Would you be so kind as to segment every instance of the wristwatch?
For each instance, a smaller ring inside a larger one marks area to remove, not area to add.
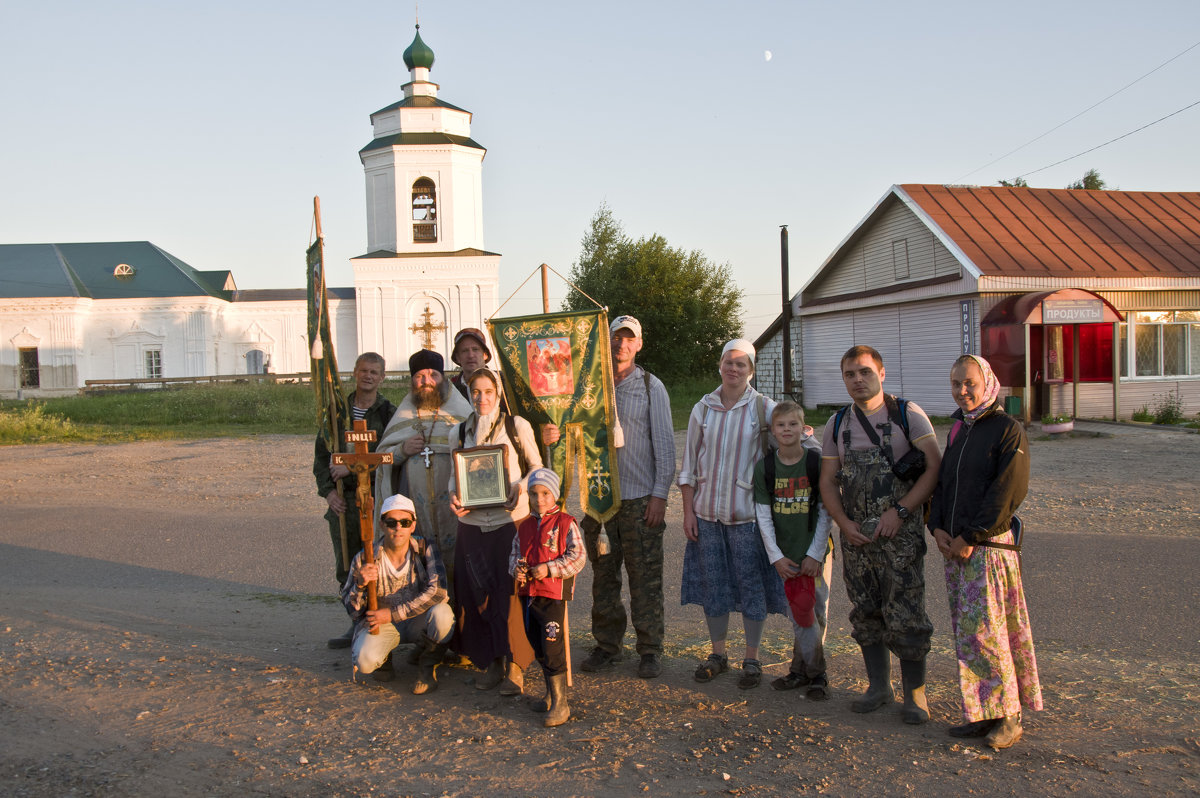
[[[911,514],[909,510],[898,502],[893,505],[897,512],[897,514],[901,520],[908,520]]]

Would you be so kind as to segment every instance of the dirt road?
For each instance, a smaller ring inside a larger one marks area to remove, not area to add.
[[[310,476],[311,442],[296,438],[6,448],[0,468],[0,791],[11,796],[260,795],[489,795],[768,794],[790,792],[836,795],[1193,795],[1200,791],[1200,575],[1199,435],[1095,426],[1105,436],[1035,441],[1024,573],[1048,709],[1026,720],[1026,738],[998,755],[944,733],[960,717],[940,557],[928,558],[928,604],[936,629],[929,687],[934,720],[925,727],[905,727],[891,707],[865,717],[849,713],[848,701],[865,687],[840,575],[835,575],[830,633],[832,700],[820,704],[768,688],[738,690],[735,670],[704,686],[690,679],[707,641],[699,608],[677,606],[683,542],[677,493],[671,497],[667,553],[667,655],[663,677],[648,682],[635,677],[636,656],[603,675],[577,673],[569,724],[547,731],[520,701],[474,690],[469,670],[442,670],[440,691],[421,699],[408,694],[413,672],[403,665],[391,684],[351,680],[347,653],[326,650],[323,639],[344,629],[345,615],[334,601],[329,544]],[[588,654],[590,581],[586,570],[571,609],[575,662]],[[791,646],[785,620],[770,619],[764,656],[769,678],[784,673]]]

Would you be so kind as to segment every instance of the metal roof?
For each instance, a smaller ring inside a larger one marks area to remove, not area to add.
[[[359,151],[363,153],[392,146],[423,146],[453,144],[483,150],[487,149],[469,137],[437,132],[424,132],[422,133],[400,133],[376,138]]]
[[[1200,192],[1099,191],[1013,187],[979,187],[907,184],[893,188],[903,200],[905,194],[926,223],[941,230],[982,274],[1011,276],[1090,277],[1189,277],[1200,275]]]
[[[373,117],[378,114],[406,107],[439,107],[461,112],[466,113],[471,112],[435,97],[424,95],[414,95],[405,98],[381,109],[375,112],[371,116]]]
[[[121,242],[0,245],[0,298],[59,297],[78,297],[98,299],[144,298],[186,296],[209,296],[228,300],[235,287],[229,270],[200,271],[147,241]]]

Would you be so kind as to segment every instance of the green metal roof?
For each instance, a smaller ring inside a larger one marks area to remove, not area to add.
[[[471,113],[465,109],[461,108],[437,98],[424,95],[415,95],[403,99],[379,110],[375,112],[372,116],[400,108],[407,107],[439,107],[466,113]]]
[[[419,66],[430,70],[434,62],[434,53],[422,40],[419,33],[419,25],[416,25],[417,31],[413,41],[403,54],[403,59],[406,66],[410,71]]]
[[[0,245],[0,298],[75,297],[110,299],[188,296],[207,296],[230,300],[233,281],[229,270],[199,271],[147,241],[54,244],[16,244]],[[132,274],[119,276],[114,273],[121,264],[131,267]]]
[[[426,133],[401,133],[377,138],[360,150],[359,154],[393,146],[453,144],[483,150],[487,149],[469,137],[437,132],[428,132]]]

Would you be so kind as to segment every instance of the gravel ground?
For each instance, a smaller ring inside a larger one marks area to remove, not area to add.
[[[677,606],[683,540],[677,492],[671,497],[667,543],[667,654],[663,676],[650,682],[636,678],[634,655],[603,674],[576,674],[571,723],[546,731],[521,700],[476,691],[471,670],[444,669],[437,694],[410,696],[411,669],[400,665],[395,682],[352,681],[346,653],[326,650],[323,639],[344,629],[344,615],[334,602],[328,539],[309,471],[311,441],[291,436],[90,446],[9,447],[0,466],[3,518],[0,539],[0,788],[11,796],[134,795],[562,795],[695,794],[962,795],[1193,795],[1200,791],[1199,689],[1200,527],[1197,493],[1200,435],[1085,423],[1075,437],[1031,441],[1035,477],[1023,514],[1028,528],[1024,568],[1047,709],[1027,719],[1025,740],[1000,754],[944,733],[960,716],[940,557],[927,559],[929,611],[936,628],[930,667],[931,724],[905,727],[892,707],[864,717],[849,712],[848,702],[865,687],[840,576],[834,578],[829,639],[832,700],[814,703],[792,693],[736,689],[737,669],[703,686],[690,677],[707,644],[699,608]],[[590,572],[584,571],[571,612],[575,662],[589,652]],[[768,680],[786,671],[791,639],[784,619],[771,618],[764,652]]]

